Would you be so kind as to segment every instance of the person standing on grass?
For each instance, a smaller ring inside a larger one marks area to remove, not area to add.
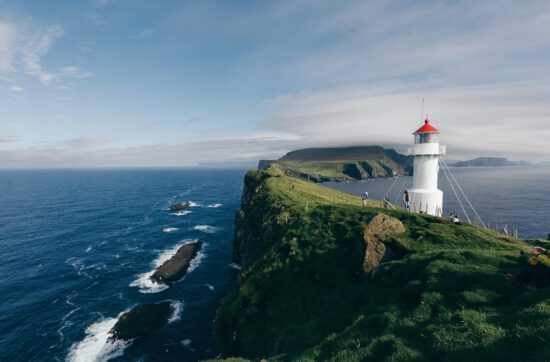
[[[405,207],[406,211],[410,211],[410,198],[408,190],[406,190],[404,191],[403,200],[405,204]]]
[[[369,195],[367,191],[365,191],[361,196],[363,206],[366,206],[367,200],[369,199]]]

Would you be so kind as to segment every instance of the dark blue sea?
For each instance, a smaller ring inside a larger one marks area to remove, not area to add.
[[[192,361],[218,355],[212,337],[212,324],[218,302],[228,291],[237,272],[232,264],[233,219],[240,202],[244,170],[225,170],[142,169],[126,170],[0,171],[0,361],[87,361],[111,359],[115,361]],[[550,168],[536,167],[476,168],[452,169],[455,176],[484,221],[511,225],[525,238],[546,238],[550,230]],[[170,322],[152,334],[126,345],[106,343],[108,332],[121,313],[138,304],[170,300],[175,310]],[[147,282],[149,274],[182,244],[195,240],[203,241],[205,246],[186,278],[164,290]],[[403,189],[409,187],[410,177],[331,185],[354,193],[369,191],[371,197],[381,198],[393,182],[392,201],[399,200]],[[462,213],[442,175],[439,182],[445,194],[445,210]],[[192,201],[194,206],[178,214],[168,212],[167,208],[172,202]]]
[[[451,167],[450,171],[484,224],[488,224],[491,228],[501,230],[506,224],[510,233],[517,229],[520,237],[531,239],[545,239],[549,237],[550,231],[550,166],[515,166],[513,167]],[[327,186],[351,193],[360,194],[367,191],[371,198],[382,199],[387,192],[391,202],[404,207],[402,196],[405,189],[412,187],[412,177],[396,177],[398,178],[376,179],[358,182],[340,183],[326,183]],[[468,216],[473,223],[479,219],[462,195],[459,188],[454,184],[454,192],[449,180],[453,180],[452,176],[446,177],[443,171],[439,172],[439,187],[444,193],[443,215],[447,216],[452,212],[458,213],[461,220],[466,221]],[[455,190],[464,207],[464,211],[455,195]]]
[[[212,336],[212,324],[218,302],[227,292],[237,272],[232,266],[233,219],[240,203],[244,170],[140,170],[0,171],[0,361],[84,361],[97,360],[154,361],[174,360],[191,361],[217,355]],[[107,333],[122,312],[137,304],[168,300],[172,302],[174,312],[169,323],[158,331],[128,345],[106,343]],[[203,241],[204,246],[185,279],[164,290],[147,283],[148,277],[157,265],[170,257],[181,244],[195,240]],[[166,211],[170,203],[192,201],[194,206],[177,214]]]

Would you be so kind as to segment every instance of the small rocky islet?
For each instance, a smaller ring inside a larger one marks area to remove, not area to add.
[[[192,262],[196,257],[202,247],[202,242],[194,242],[185,244],[178,249],[175,255],[158,267],[150,277],[151,280],[156,283],[169,285],[179,280],[185,276]]]
[[[170,300],[158,303],[142,304],[134,307],[129,311],[122,314],[110,332],[112,335],[109,340],[130,340],[142,337],[161,327],[167,323],[173,312]]]

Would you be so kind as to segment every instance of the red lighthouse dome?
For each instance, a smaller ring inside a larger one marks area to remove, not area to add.
[[[440,131],[429,123],[429,121],[426,117],[425,123],[423,126],[416,131],[415,130],[414,134],[425,133],[435,133]]]

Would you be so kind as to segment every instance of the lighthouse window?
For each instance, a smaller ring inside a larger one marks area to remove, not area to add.
[[[415,143],[419,144],[428,143],[437,143],[438,141],[438,134],[436,133],[421,133],[415,135]]]

